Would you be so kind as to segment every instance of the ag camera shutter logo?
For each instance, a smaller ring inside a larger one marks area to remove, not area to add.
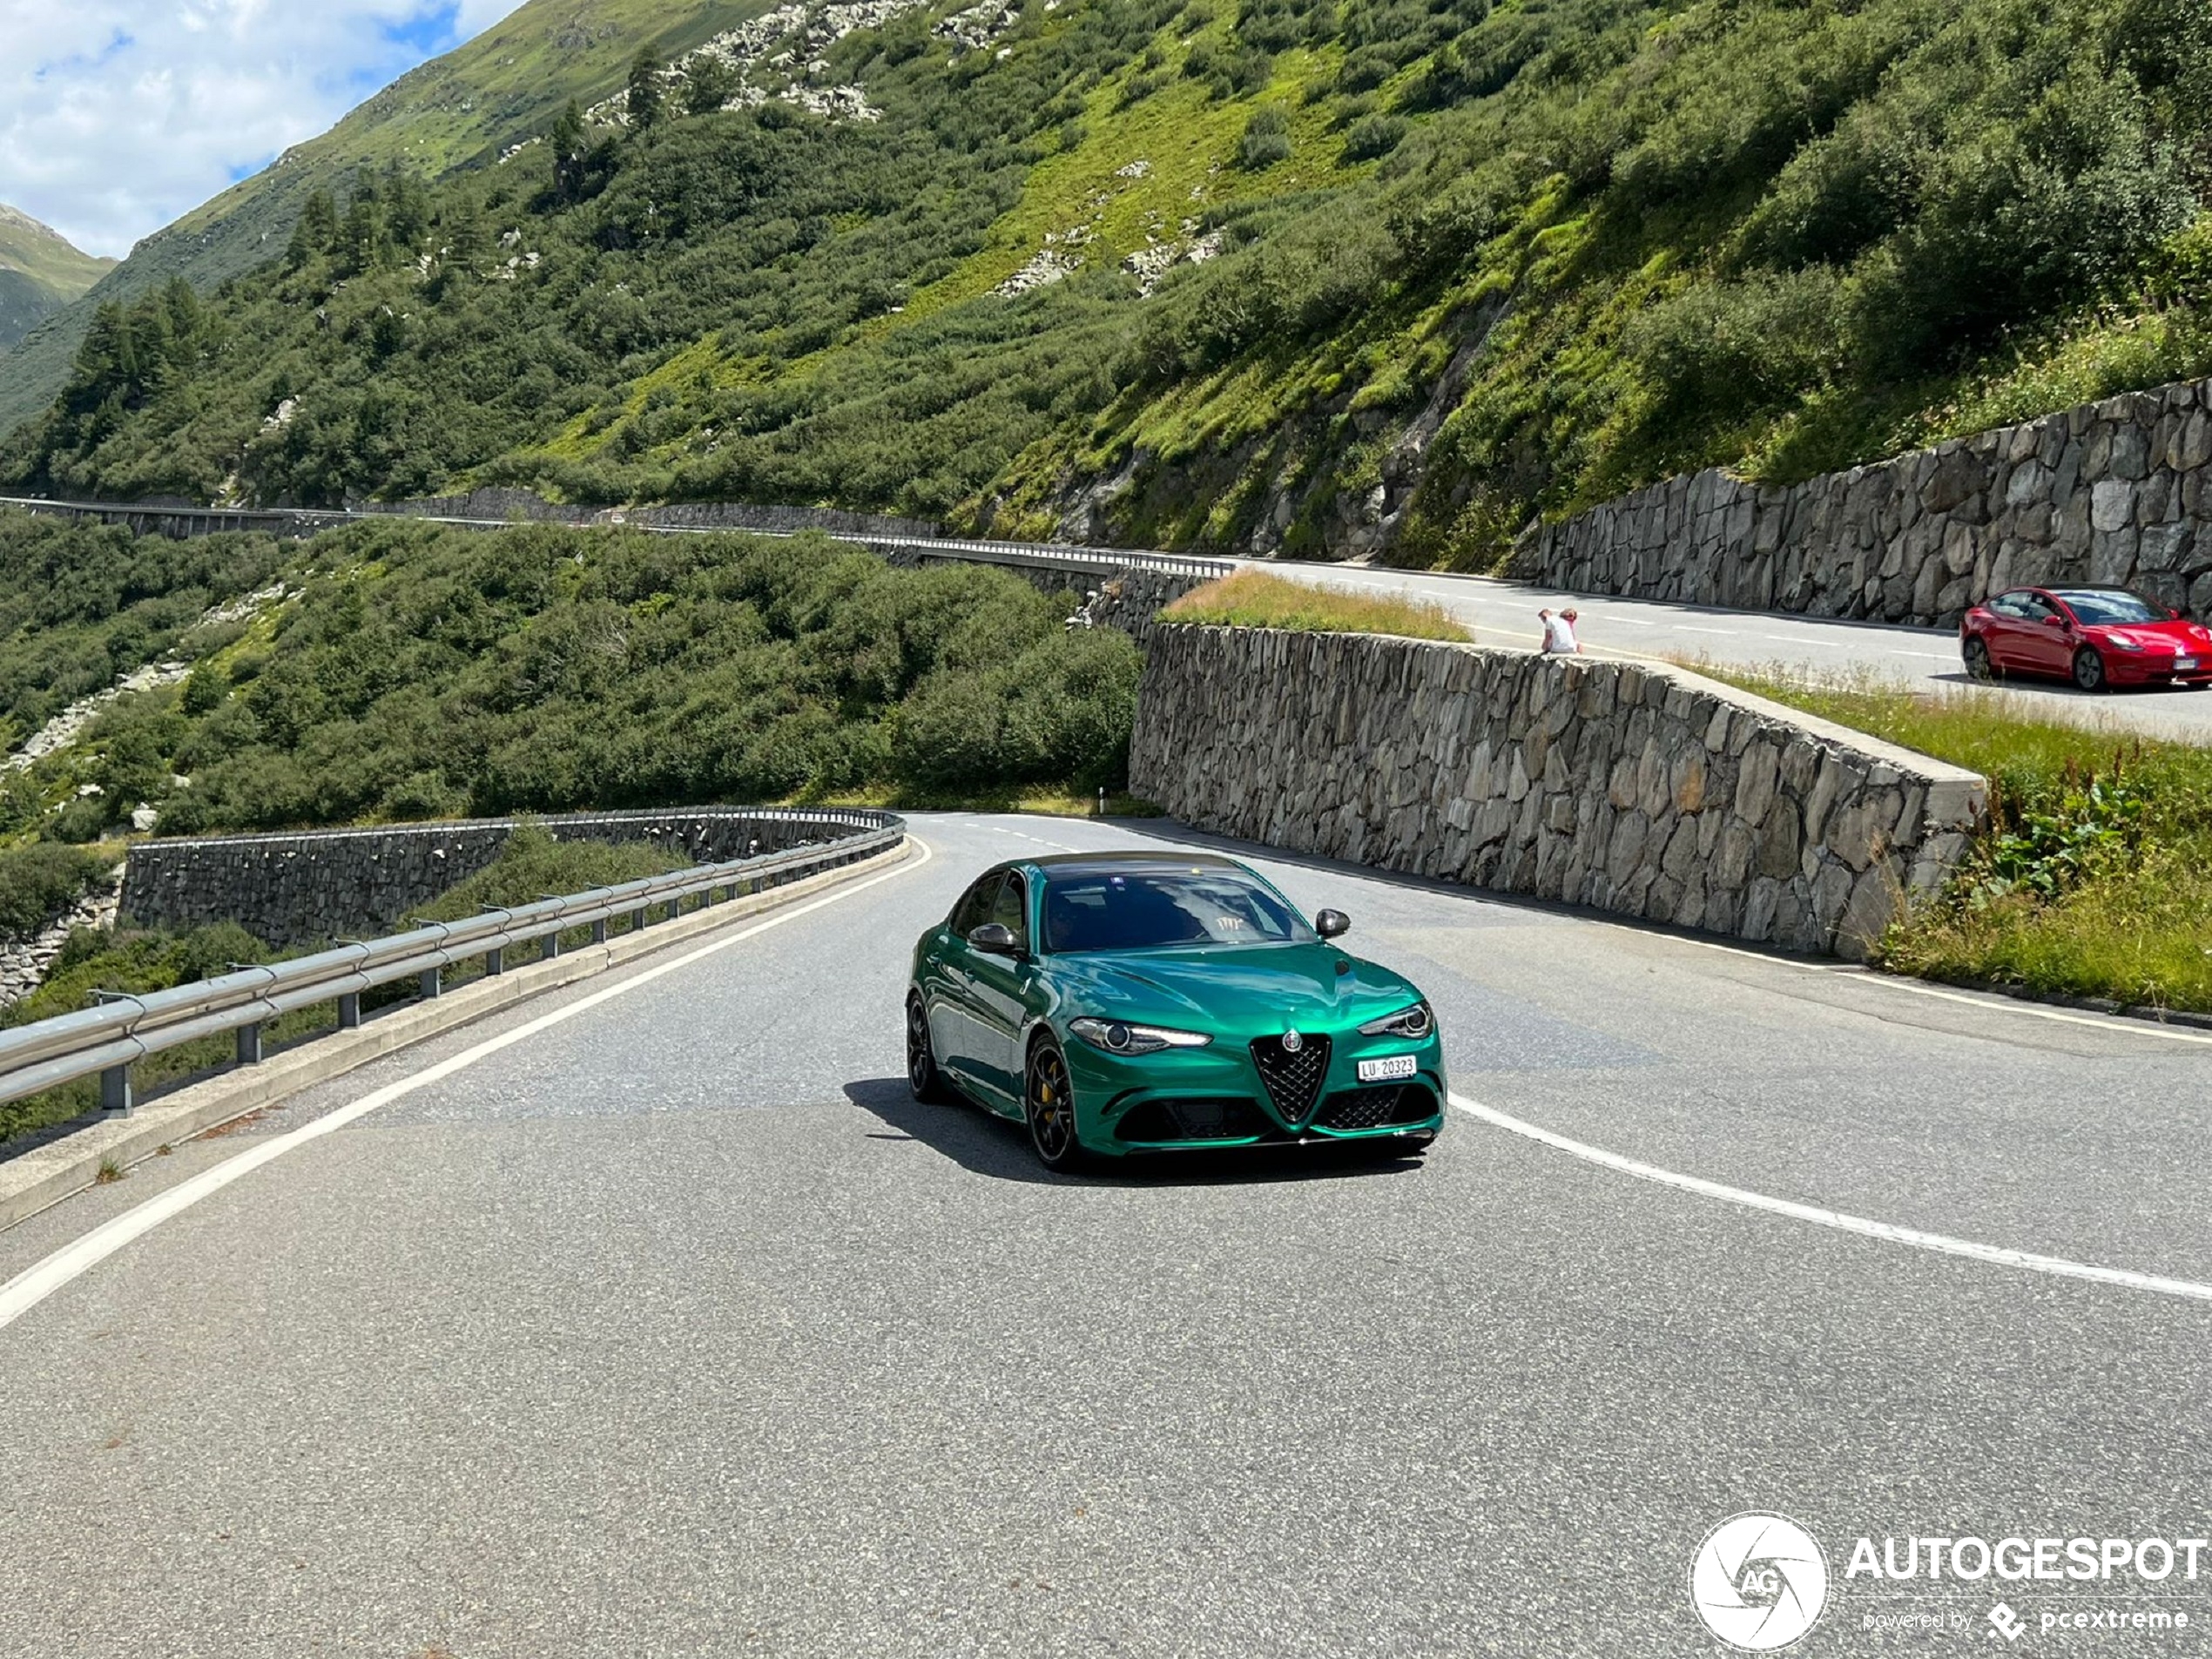
[[[1770,1651],[1789,1646],[1811,1630],[1821,1616],[1828,1595],[1828,1571],[1822,1550],[1809,1533],[1789,1518],[1767,1513],[1745,1513],[1724,1520],[1709,1534],[1698,1549],[1690,1571],[1690,1595],[1696,1612],[1709,1631],[1729,1646],[1744,1651]]]

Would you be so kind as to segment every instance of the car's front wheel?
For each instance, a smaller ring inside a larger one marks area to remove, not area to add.
[[[1062,1172],[1080,1165],[1082,1155],[1076,1132],[1074,1094],[1064,1055],[1055,1039],[1045,1035],[1032,1044],[1027,1066],[1024,1094],[1025,1116],[1035,1150],[1047,1169]]]
[[[911,993],[907,1003],[906,1027],[907,1075],[911,1091],[917,1101],[939,1103],[949,1098],[950,1092],[935,1062],[926,1006],[919,991]]]
[[[1969,678],[1974,680],[1986,682],[1994,678],[1994,666],[1986,644],[1980,637],[1970,637],[1964,642],[1962,651],[1966,671]]]
[[[2104,689],[2107,683],[2106,665],[2101,653],[2093,647],[2085,646],[2076,653],[2072,664],[2072,678],[2077,687],[2085,691],[2093,692]]]

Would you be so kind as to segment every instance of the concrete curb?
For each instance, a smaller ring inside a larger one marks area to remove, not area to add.
[[[550,991],[588,979],[808,896],[906,862],[915,852],[910,839],[894,850],[803,880],[688,914],[675,921],[477,981],[430,1001],[408,1004],[353,1030],[313,1038],[256,1066],[226,1071],[147,1103],[128,1118],[84,1120],[84,1127],[0,1163],[0,1231],[96,1184],[104,1164],[124,1169],[312,1085],[339,1077],[385,1055]]]

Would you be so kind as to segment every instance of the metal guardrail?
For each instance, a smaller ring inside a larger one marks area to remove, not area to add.
[[[876,551],[907,550],[1006,564],[1062,565],[1096,575],[1138,569],[1211,579],[1234,572],[1239,563],[1234,559],[1060,543],[1029,543],[940,537],[896,536],[824,529],[821,534]],[[515,528],[516,521],[432,515],[364,514],[327,509],[239,509],[111,502],[89,502],[0,496],[0,505],[30,511],[99,516],[163,516],[206,519],[212,528],[239,530],[253,529],[335,529],[359,523],[402,518],[421,523],[483,530]],[[651,523],[616,519],[610,524],[662,535],[742,534],[789,539],[809,531]],[[582,523],[567,528],[601,527]]]
[[[612,921],[628,915],[634,933],[646,928],[655,908],[672,921],[694,897],[711,907],[719,890],[728,900],[860,860],[903,843],[905,821],[890,813],[854,809],[780,811],[766,815],[842,833],[829,840],[781,853],[704,866],[447,923],[428,923],[405,934],[343,945],[307,957],[239,969],[219,978],[141,995],[104,995],[100,1007],[0,1033],[0,1102],[14,1100],[96,1075],[102,1078],[102,1111],[118,1116],[133,1109],[131,1065],[148,1055],[225,1033],[236,1033],[239,1063],[260,1063],[264,1026],[284,1014],[334,1001],[341,1030],[360,1027],[363,992],[415,979],[425,998],[441,995],[445,969],[482,957],[489,975],[504,972],[506,951],[535,944],[557,955],[562,933],[589,925],[594,943],[605,943]]]

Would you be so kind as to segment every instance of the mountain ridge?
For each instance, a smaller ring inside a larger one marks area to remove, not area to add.
[[[117,262],[84,253],[57,232],[19,209],[0,202],[0,350],[12,345],[49,317],[85,294]]]

